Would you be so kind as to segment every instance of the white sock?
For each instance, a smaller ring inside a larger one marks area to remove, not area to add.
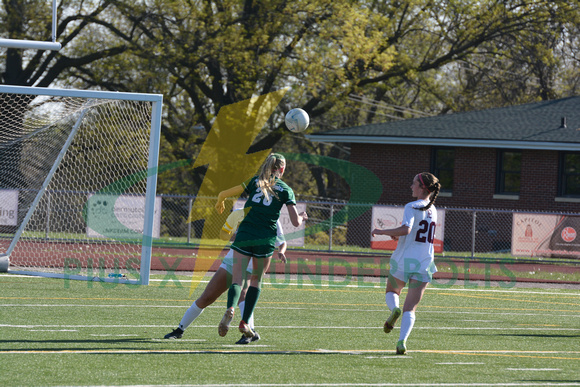
[[[413,311],[406,311],[408,312],[403,312],[401,322],[400,333],[399,340],[404,340],[406,341],[410,334],[413,328],[415,320],[415,312]]]
[[[180,329],[184,330],[202,313],[204,309],[199,308],[196,304],[195,301],[188,309],[185,313],[179,325]]]
[[[250,320],[246,322],[251,329],[254,330],[254,317],[253,312],[249,319]],[[239,306],[240,310],[240,315],[243,316],[245,304],[245,301],[241,301],[243,302],[240,302],[238,306]]]
[[[243,319],[245,305],[245,301],[242,301],[238,303],[238,306],[240,310],[240,318]]]
[[[248,322],[247,322],[251,329],[254,330],[255,326],[254,328],[254,315],[252,312],[252,315],[250,317]]]
[[[387,292],[385,297],[386,301],[386,303],[390,311],[391,311],[395,308],[399,307],[399,296],[397,293],[393,292]]]

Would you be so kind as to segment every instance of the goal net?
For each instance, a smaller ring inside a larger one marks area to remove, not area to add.
[[[154,228],[160,207],[155,212],[157,172],[162,99],[161,95],[0,86],[0,271],[64,278],[148,284],[151,255],[152,240],[160,231]]]

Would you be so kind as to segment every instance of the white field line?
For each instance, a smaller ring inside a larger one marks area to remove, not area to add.
[[[429,327],[417,326],[413,329],[422,330],[485,330],[492,331],[496,330],[507,331],[540,331],[544,332],[549,331],[566,331],[575,332],[580,331],[580,328],[565,328],[547,327],[543,326],[539,327],[531,327],[527,328],[523,327]],[[380,326],[290,326],[267,326],[260,325],[259,329],[307,329],[322,330],[359,329],[368,329],[373,330],[381,328]],[[100,325],[96,324],[92,325],[76,325],[75,323],[74,328],[124,328],[128,329],[141,328],[171,328],[175,325]],[[70,328],[70,325],[52,325],[30,324],[25,325],[21,324],[0,324],[0,327],[7,328],[16,328],[31,329],[42,328],[46,329],[51,328]],[[196,328],[215,328],[215,325],[195,325]],[[399,329],[398,326],[393,329]]]
[[[127,387],[352,387],[356,386],[367,387],[404,386],[413,387],[452,387],[457,386],[466,387],[479,386],[488,387],[511,386],[530,386],[530,383],[472,383],[430,383],[426,384],[408,383],[401,384],[393,383],[358,383],[354,384],[350,383],[308,383],[302,384],[298,383],[294,384],[273,384],[269,383],[267,384],[209,384],[195,385],[191,384],[183,385],[154,385],[124,386]],[[564,382],[538,383],[534,382],[533,386],[580,386],[580,382]],[[403,357],[398,358],[403,359]]]
[[[32,329],[27,331],[31,332],[78,332],[78,330],[74,329]]]
[[[269,383],[267,384],[191,384],[169,385],[142,385],[134,386],[128,385],[124,387],[355,387],[353,386],[370,387],[401,386],[416,387],[452,387],[456,386],[467,387],[479,386],[488,387],[511,386],[530,386],[530,383],[427,383],[429,384],[407,383],[402,384],[394,383],[309,383],[275,384]],[[533,386],[580,386],[580,382],[560,382],[540,383],[534,382]],[[399,357],[400,360],[405,357]]]
[[[296,350],[272,349],[273,350],[263,349],[258,350],[248,349],[244,349],[239,346],[231,345],[220,345],[225,349],[204,349],[200,350],[184,349],[81,349],[77,350],[73,349],[52,349],[10,350],[0,351],[1,354],[10,353],[35,353],[42,354],[46,353],[57,354],[108,353],[185,353],[196,354],[219,353],[276,354],[335,354],[358,355],[365,355],[374,353],[383,354],[393,354],[393,351],[385,349],[356,349],[340,350],[318,349]],[[576,351],[517,351],[473,350],[469,351],[457,350],[412,350],[408,352],[425,353],[450,354],[492,354],[533,355],[578,355],[580,352]],[[266,345],[252,345],[251,348],[258,347],[269,347]],[[467,364],[455,362],[450,364]]]
[[[440,286],[431,286],[427,287],[426,291],[451,291],[474,292],[508,293],[519,294],[530,294],[568,296],[576,296],[580,298],[579,293],[550,292],[536,291],[530,291],[519,288],[515,290],[499,289],[493,287],[482,286],[475,288],[464,288],[459,285],[455,285],[449,286],[444,285]],[[334,284],[324,283],[316,284],[300,281],[278,282],[274,282],[263,281],[262,284],[274,287],[299,286],[310,287],[333,288],[378,288],[383,289],[386,284],[382,283],[372,284],[368,282],[360,281],[362,284],[356,279],[358,277],[354,277],[350,282],[354,282],[356,284]],[[8,277],[15,278],[20,277],[25,278],[46,279],[42,277],[8,274],[0,274],[0,277]],[[150,282],[169,283],[176,282],[172,277],[168,279],[150,279]],[[189,284],[193,281],[189,279],[178,279],[178,283]],[[194,281],[200,283],[209,283],[209,280],[198,280]],[[481,285],[481,282],[474,282],[475,285]]]
[[[399,386],[418,387],[450,387],[457,386],[466,387],[479,386],[488,387],[511,386],[530,386],[530,383],[430,383],[426,384],[418,383],[406,383],[402,384],[394,383],[358,383],[354,384],[350,383],[306,383],[302,384],[298,383],[294,384],[273,384],[269,383],[267,384],[211,384],[195,385],[191,384],[183,385],[151,385],[145,386],[139,385],[138,387],[224,387],[355,387],[353,386],[370,387]],[[580,386],[580,382],[560,382],[540,383],[534,382],[533,386]],[[124,386],[127,387],[136,387],[138,386]]]
[[[451,286],[429,286],[425,289],[428,291],[443,291],[482,292],[501,293],[524,294],[555,295],[562,296],[564,295],[580,297],[579,293],[548,292],[536,291],[516,290],[499,289],[492,287],[482,286],[475,288],[465,288],[460,285],[455,285]],[[355,282],[355,284],[333,284],[325,283],[315,284],[301,281],[297,282],[291,281],[287,283],[283,282],[275,282],[275,283],[263,281],[262,284],[274,287],[297,286],[328,288],[364,288],[385,289],[386,283],[371,284],[367,282],[362,281],[361,285],[356,279],[356,278],[349,282]],[[171,281],[160,279],[151,279],[150,282],[169,282]],[[179,282],[187,283],[191,283],[191,280],[179,280]],[[201,281],[195,281],[201,283],[209,283],[209,280],[203,280]]]
[[[185,309],[188,305],[170,305],[132,304],[38,304],[0,304],[1,307],[28,307],[65,308],[76,307],[99,308],[173,308]],[[436,310],[421,310],[421,314],[438,314],[479,315],[488,315],[499,316],[504,315],[511,316],[515,315],[520,316],[550,316],[553,320],[555,317],[562,318],[580,318],[580,314],[559,314],[554,317],[553,312],[543,310],[539,310],[540,313],[501,312],[491,311],[487,312],[475,311],[458,311]],[[360,312],[364,313],[375,312],[381,313],[382,312],[386,313],[388,309],[372,309],[326,308],[324,310],[331,311]],[[312,308],[306,307],[282,307],[260,306],[259,309],[264,310],[312,310]],[[206,308],[215,308],[223,309],[223,305],[211,305]],[[477,320],[461,320],[464,321],[479,321]],[[488,320],[481,320],[482,323]]]
[[[442,353],[448,353],[452,354],[459,353],[472,353],[476,354],[481,353],[485,354],[487,353],[510,354],[580,354],[580,351],[536,351],[514,350],[435,350],[435,352]],[[434,350],[416,350],[413,352],[434,352]]]
[[[483,365],[486,363],[480,362],[439,362],[434,364],[438,365]]]

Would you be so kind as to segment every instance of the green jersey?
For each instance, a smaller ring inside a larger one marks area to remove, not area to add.
[[[240,224],[236,238],[236,242],[242,242],[251,243],[256,240],[255,244],[264,245],[274,245],[277,233],[277,227],[276,223],[280,215],[281,208],[285,205],[295,205],[296,202],[293,190],[285,183],[281,180],[277,178],[273,189],[275,196],[270,195],[267,199],[257,184],[259,178],[255,176],[241,184],[248,195],[248,199],[245,205],[245,211],[247,214],[244,219]]]

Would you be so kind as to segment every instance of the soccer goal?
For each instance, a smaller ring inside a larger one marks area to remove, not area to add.
[[[162,105],[162,95],[96,91],[0,86],[0,270],[12,273],[71,279],[148,284],[153,239],[159,234],[160,205],[156,198],[156,188]]]

